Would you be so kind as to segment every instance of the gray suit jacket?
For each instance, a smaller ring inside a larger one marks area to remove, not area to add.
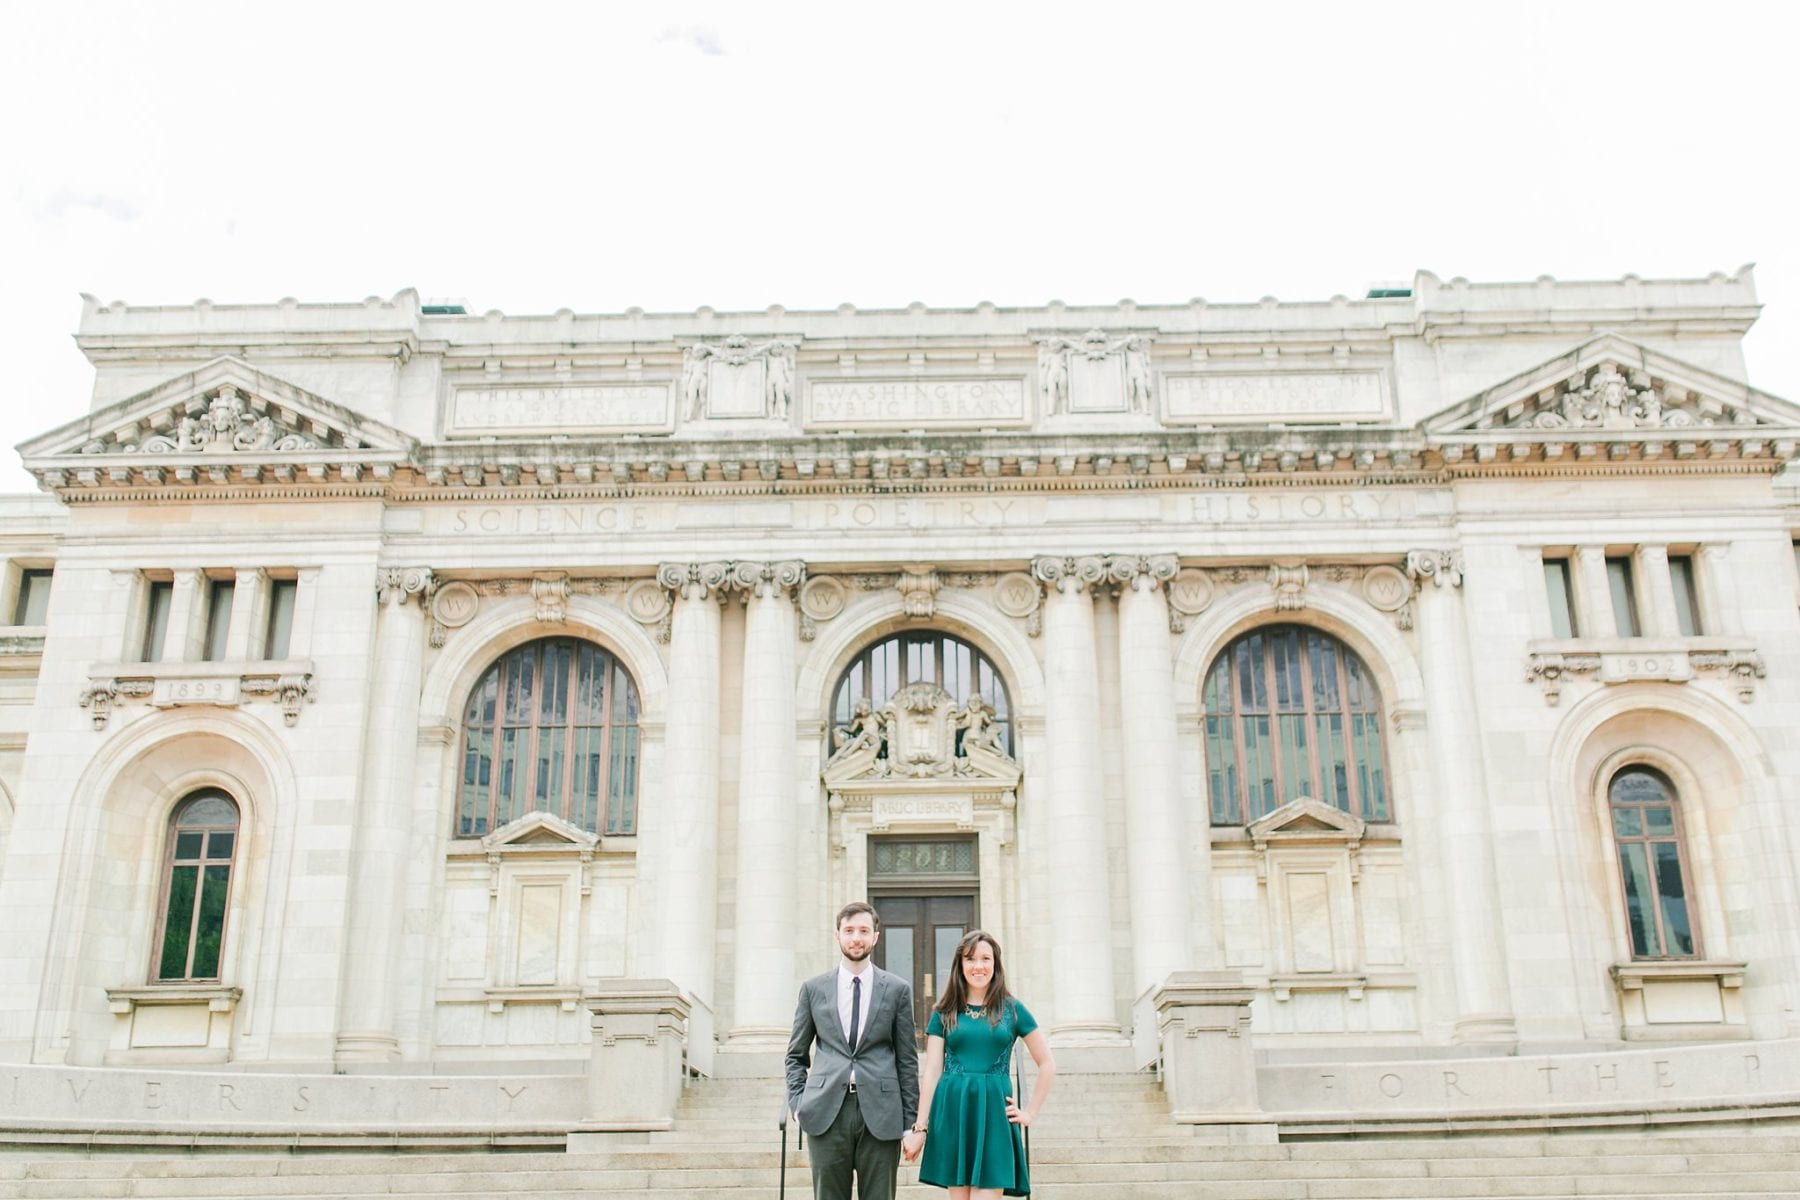
[[[918,1053],[913,1022],[913,1000],[910,982],[871,965],[872,989],[867,1028],[861,1031],[855,1053],[849,1051],[837,1008],[837,967],[802,984],[785,1064],[789,1106],[809,1136],[825,1134],[839,1113],[854,1065],[860,1113],[870,1133],[882,1140],[898,1140],[916,1119],[918,1096]]]

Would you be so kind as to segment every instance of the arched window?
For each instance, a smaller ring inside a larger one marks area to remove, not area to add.
[[[1204,690],[1206,765],[1212,824],[1244,825],[1299,797],[1308,796],[1374,822],[1391,820],[1379,696],[1366,666],[1343,642],[1320,630],[1295,624],[1259,628],[1234,640],[1218,655],[1207,675]]]
[[[227,792],[209,787],[188,795],[171,812],[161,881],[165,900],[157,940],[155,982],[218,981],[239,821],[239,809]]]
[[[840,727],[850,721],[857,701],[866,700],[877,710],[901,688],[915,682],[937,683],[961,705],[978,693],[993,706],[1000,744],[1008,754],[1015,754],[1009,695],[999,671],[985,654],[961,639],[942,633],[925,631],[897,634],[866,647],[852,662],[840,679],[833,699],[833,724]]]
[[[589,832],[622,835],[635,834],[640,712],[636,684],[611,653],[591,643],[570,637],[539,640],[512,650],[491,666],[472,690],[465,711],[457,830],[458,837],[480,837],[532,811],[545,811]]]
[[[1695,958],[1698,953],[1688,900],[1689,886],[1678,795],[1666,775],[1638,763],[1615,773],[1608,788],[1609,806],[1634,959]]]

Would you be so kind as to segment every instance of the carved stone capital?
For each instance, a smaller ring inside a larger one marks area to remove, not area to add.
[[[1147,556],[1115,555],[1106,557],[1105,566],[1107,577],[1114,582],[1141,591],[1153,591],[1173,579],[1179,571],[1178,557],[1173,554]]]
[[[1032,572],[1035,578],[1056,590],[1069,594],[1090,589],[1107,578],[1106,559],[1097,555],[1071,557],[1040,557],[1032,560]]]
[[[750,595],[762,598],[787,596],[790,591],[802,584],[805,578],[805,564],[797,559],[772,562],[739,561],[731,564],[727,586],[744,592],[747,599]]]
[[[434,581],[431,569],[426,567],[400,567],[396,568],[381,568],[378,573],[377,584],[378,602],[382,605],[405,605],[410,598],[419,597],[422,604],[428,596]]]
[[[1419,550],[1408,552],[1405,562],[1405,571],[1416,587],[1421,587],[1428,580],[1438,587],[1460,587],[1463,579],[1463,559],[1460,550]]]
[[[1542,685],[1546,704],[1553,707],[1559,704],[1561,691],[1567,677],[1574,675],[1593,675],[1601,669],[1601,656],[1596,653],[1530,653],[1527,659],[1525,678],[1527,682],[1536,682]]]
[[[692,600],[705,600],[709,594],[723,590],[731,577],[733,564],[717,561],[701,563],[663,563],[658,567],[657,580],[660,585],[681,598]]]

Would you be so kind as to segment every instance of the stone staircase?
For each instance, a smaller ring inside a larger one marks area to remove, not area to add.
[[[1800,1128],[1787,1126],[1530,1134],[1357,1138],[1272,1144],[1214,1141],[1204,1132],[1170,1123],[1161,1089],[1147,1076],[1064,1076],[1059,1082],[1032,1141],[1035,1194],[1045,1200],[1448,1200],[1453,1197],[1711,1198],[1800,1196]],[[83,1200],[90,1197],[170,1197],[212,1200],[271,1200],[278,1197],[532,1198],[536,1200],[646,1200],[701,1194],[736,1200],[774,1200],[778,1196],[780,1084],[769,1080],[714,1080],[687,1089],[675,1129],[662,1133],[609,1136],[596,1148],[574,1153],[490,1150],[441,1153],[412,1150],[308,1151],[303,1144],[267,1151],[186,1149],[96,1150],[74,1144],[0,1149],[0,1199]],[[789,1141],[787,1190],[797,1200],[811,1194],[805,1155]],[[913,1200],[945,1194],[916,1184],[913,1168],[903,1166],[901,1196]]]

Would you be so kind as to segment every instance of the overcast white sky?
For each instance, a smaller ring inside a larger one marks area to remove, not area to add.
[[[1143,4],[544,4],[9,3],[0,8],[0,324],[7,447],[84,412],[92,375],[71,341],[82,292],[139,303],[355,300],[404,288],[512,312],[884,305],[1208,300],[1321,299],[1430,268],[1446,279],[1697,277],[1753,261],[1766,314],[1746,343],[1752,384],[1800,401],[1800,157],[1794,5],[1725,3]],[[0,492],[31,487],[11,450],[0,449]]]

